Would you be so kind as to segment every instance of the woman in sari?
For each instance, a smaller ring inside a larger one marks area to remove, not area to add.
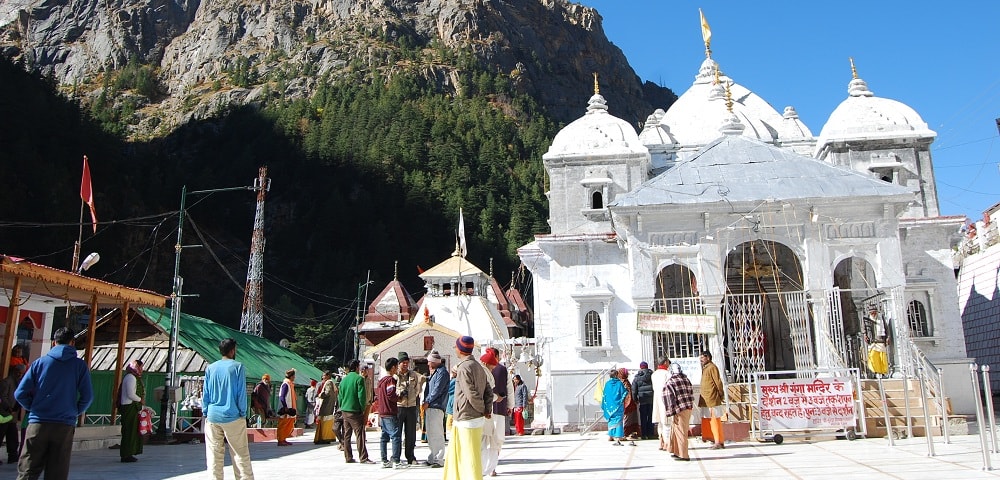
[[[314,444],[328,444],[337,439],[334,431],[334,412],[336,404],[338,400],[338,393],[335,382],[333,380],[333,374],[328,371],[323,374],[317,388],[316,427],[314,439]]]
[[[287,446],[292,444],[287,441],[293,431],[297,415],[295,385],[294,381],[296,374],[295,369],[291,369],[286,372],[285,378],[280,388],[279,395],[279,401],[282,408],[279,412],[279,417],[277,431],[278,446]]]
[[[621,440],[624,436],[624,402],[627,395],[627,391],[624,385],[618,377],[620,373],[616,370],[611,370],[609,374],[609,379],[604,386],[602,400],[602,411],[608,424],[608,430],[609,440],[615,440],[614,445],[621,446]]]
[[[144,383],[142,379],[142,370],[143,364],[141,360],[135,359],[127,366],[119,391],[119,410],[121,414],[121,433],[120,452],[121,462],[126,463],[137,462],[135,455],[143,454],[143,445],[139,430],[139,413],[143,406],[145,393]]]
[[[627,394],[624,404],[624,435],[628,440],[633,441],[641,435],[637,403],[631,394],[632,390],[631,385],[628,379],[628,370],[625,368],[619,368],[619,377],[625,387]]]

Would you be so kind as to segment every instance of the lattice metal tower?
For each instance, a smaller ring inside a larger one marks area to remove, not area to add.
[[[257,201],[250,255],[241,320],[240,331],[246,333],[262,337],[263,331],[262,289],[263,263],[263,256],[266,240],[264,234],[264,202],[266,193],[270,187],[270,180],[267,176],[267,166],[259,168],[259,175],[254,184],[254,188],[257,192]]]

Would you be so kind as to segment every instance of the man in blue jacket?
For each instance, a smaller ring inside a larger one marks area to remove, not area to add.
[[[432,351],[427,357],[428,365],[431,370],[431,374],[425,387],[423,407],[425,416],[424,421],[430,453],[424,465],[434,468],[444,467],[445,452],[444,417],[448,399],[449,375],[443,364],[443,359],[437,351]]]
[[[93,399],[93,394],[89,368],[83,360],[78,358],[74,344],[74,331],[64,327],[57,330],[53,336],[53,347],[48,353],[31,364],[14,393],[15,400],[29,413],[23,452],[18,464],[19,480],[36,480],[43,474],[47,480],[64,480],[68,478],[70,459],[75,428],[78,417],[86,411]]]
[[[246,374],[243,365],[235,360],[237,351],[236,341],[230,337],[219,342],[219,350],[222,358],[209,365],[205,371],[203,393],[203,406],[205,418],[205,438],[207,466],[212,479],[223,480],[225,442],[229,442],[235,478],[239,480],[254,480],[246,430],[247,404]]]

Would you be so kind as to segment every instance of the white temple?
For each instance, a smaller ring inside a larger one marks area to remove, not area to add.
[[[899,102],[875,96],[853,69],[846,98],[832,113],[816,138],[791,106],[782,113],[722,72],[710,56],[702,64],[691,86],[667,111],[654,111],[638,134],[627,121],[614,117],[597,85],[583,116],[560,131],[542,160],[549,178],[549,231],[518,250],[521,261],[533,273],[536,349],[544,359],[535,409],[535,426],[579,425],[593,420],[596,405],[588,388],[595,376],[611,367],[635,368],[664,354],[684,364],[693,380],[699,381],[696,358],[701,349],[711,350],[727,382],[746,382],[754,372],[863,367],[868,344],[883,339],[890,345],[894,372],[908,369],[918,351],[943,370],[954,411],[965,413],[973,408],[951,251],[959,239],[965,216],[940,217],[929,148],[936,135],[914,110]]]

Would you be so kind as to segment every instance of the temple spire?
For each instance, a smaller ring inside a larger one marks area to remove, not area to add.
[[[598,74],[597,72],[593,72],[594,82],[594,95],[600,95],[599,85],[598,80]]]
[[[858,77],[856,67],[854,62],[853,57],[849,57],[850,66],[851,66],[852,75],[852,79],[857,79]]]

